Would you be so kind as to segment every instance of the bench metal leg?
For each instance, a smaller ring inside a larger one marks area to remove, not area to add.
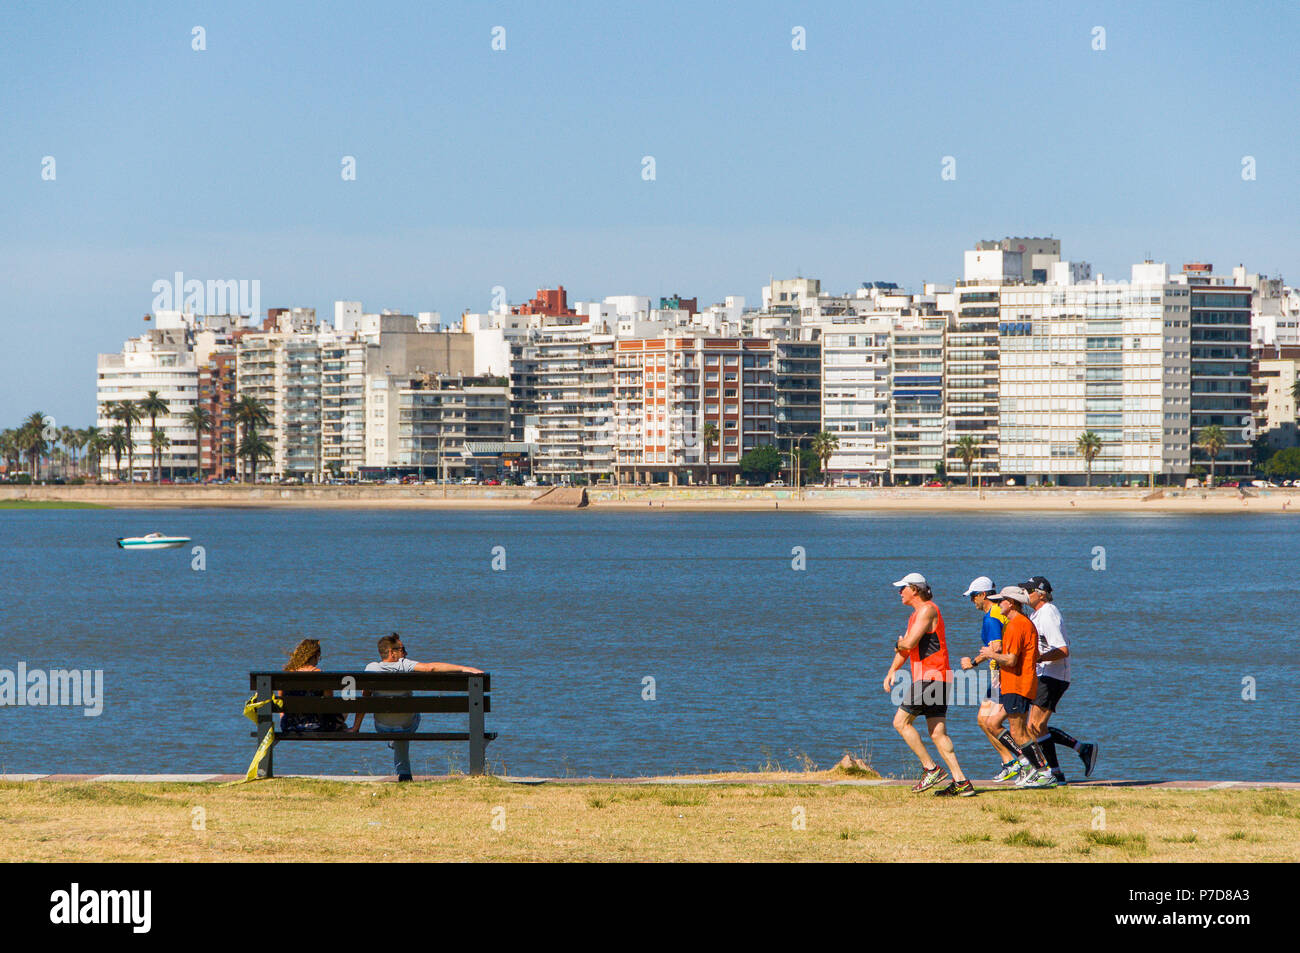
[[[259,748],[266,736],[274,730],[273,704],[258,709],[258,741]],[[257,679],[257,701],[269,701],[273,696],[270,677],[260,675]],[[258,769],[258,778],[273,778],[273,745],[268,749]]]
[[[474,775],[481,775],[485,773],[485,756],[486,750],[483,694],[483,676],[473,675],[468,678],[469,740],[469,774]]]

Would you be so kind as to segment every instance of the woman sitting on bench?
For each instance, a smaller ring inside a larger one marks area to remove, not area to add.
[[[319,714],[305,713],[287,713],[281,715],[280,730],[286,732],[332,732],[347,730],[346,716],[338,713]],[[283,670],[287,672],[320,672],[319,663],[321,656],[320,641],[313,639],[303,639],[293,651]],[[284,695],[295,696],[324,697],[325,693],[320,690],[289,690]]]

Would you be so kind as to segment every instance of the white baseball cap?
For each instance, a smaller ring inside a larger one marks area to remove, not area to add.
[[[962,595],[968,597],[975,593],[986,593],[996,591],[996,587],[990,577],[986,576],[980,576],[971,581],[968,588]]]
[[[1023,605],[1028,602],[1029,596],[1024,588],[1017,586],[1009,586],[1003,588],[997,595],[997,599],[1008,599],[1014,601]]]
[[[924,587],[928,585],[924,576],[917,572],[911,572],[906,575],[900,580],[893,583],[894,587],[900,588],[911,585],[911,586]]]

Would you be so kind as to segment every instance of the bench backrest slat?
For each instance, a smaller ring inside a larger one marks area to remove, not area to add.
[[[349,686],[358,691],[434,691],[467,693],[470,675],[463,673],[380,673],[357,671],[311,673],[313,672],[250,672],[250,689],[257,689],[259,676],[269,677],[271,686],[275,690],[328,690],[339,691]],[[483,674],[484,692],[490,691],[490,675]],[[343,682],[344,677],[351,677],[353,681],[346,687]]]
[[[299,697],[287,696],[283,698],[283,713],[409,713],[466,713],[470,711],[470,698],[466,695],[425,695],[405,697],[361,696],[352,701],[336,697]],[[491,711],[490,696],[484,696],[484,711]]]

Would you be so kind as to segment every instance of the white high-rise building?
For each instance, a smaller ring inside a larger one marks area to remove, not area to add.
[[[946,330],[951,316],[944,312],[926,314],[914,311],[895,319],[892,331],[890,359],[890,475],[893,483],[920,483],[937,477],[939,465],[945,462],[945,425],[943,375]]]
[[[366,461],[365,377],[367,344],[352,334],[321,335],[320,345],[321,397],[321,448],[322,473],[355,478]]]
[[[614,393],[614,334],[592,332],[590,326],[580,325],[575,327],[552,327],[541,333],[531,342],[536,379],[536,404],[539,421],[538,448],[534,471],[558,481],[570,482],[613,472],[615,433],[613,413]]]
[[[1095,482],[1132,481],[1180,477],[1188,472],[1191,443],[1191,361],[1187,288],[1168,282],[1167,266],[1150,262],[1132,267],[1132,281],[1005,286],[1000,289],[999,344],[999,448],[1001,477],[1021,483],[1084,483],[1088,467],[1077,446],[1079,436],[1088,431],[1102,439],[1101,450],[1091,467]]]
[[[237,343],[236,370],[236,400],[244,396],[254,397],[264,405],[270,419],[268,424],[258,429],[259,434],[271,446],[272,458],[256,462],[259,475],[319,480],[321,475],[321,400],[322,384],[321,349],[315,333],[301,330],[282,330],[242,335]],[[240,473],[251,473],[251,462],[239,456]],[[241,426],[238,438],[242,443],[247,431]]]
[[[827,463],[828,474],[835,482],[850,485],[883,484],[890,465],[889,423],[890,415],[890,354],[892,330],[892,315],[859,316],[851,322],[824,326],[822,332],[822,428],[838,438],[838,447]]]
[[[198,444],[194,431],[183,422],[183,416],[198,401],[198,369],[188,340],[189,328],[183,323],[179,326],[153,329],[140,336],[126,341],[120,354],[99,354],[97,361],[96,424],[106,435],[122,421],[111,417],[111,406],[126,399],[140,404],[151,391],[168,404],[168,412],[157,418],[158,430],[168,437],[169,444],[161,453],[161,477],[179,471],[192,471],[198,468]],[[151,473],[153,457],[150,422],[147,414],[131,430],[135,479],[147,479]],[[114,456],[110,453],[101,459],[101,471],[104,477],[116,476]],[[123,472],[127,469],[131,454],[123,453],[121,463]]]

